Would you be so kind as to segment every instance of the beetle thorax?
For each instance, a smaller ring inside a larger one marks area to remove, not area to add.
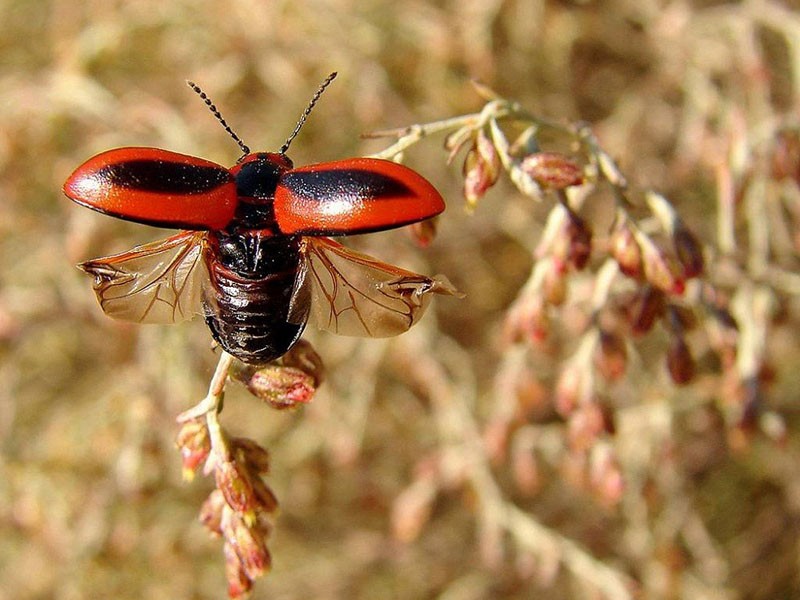
[[[230,172],[234,175],[238,198],[238,203],[233,228],[238,229],[265,229],[277,232],[273,208],[273,204],[276,188],[282,174],[292,168],[292,162],[285,155],[274,153],[261,153],[246,155]]]

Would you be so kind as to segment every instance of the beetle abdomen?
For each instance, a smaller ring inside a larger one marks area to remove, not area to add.
[[[260,268],[257,279],[236,272],[235,265],[226,266],[216,252],[207,254],[207,264],[211,283],[205,291],[203,299],[207,324],[214,338],[226,351],[244,362],[252,364],[266,363],[282,356],[295,344],[303,332],[308,311],[308,306],[303,307],[298,314],[296,307],[293,316],[299,323],[289,323],[288,318],[300,257],[293,240],[283,238],[267,268]]]

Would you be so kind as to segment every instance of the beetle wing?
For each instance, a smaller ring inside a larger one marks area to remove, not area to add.
[[[282,174],[275,191],[274,208],[275,218],[281,233],[314,236],[341,235],[389,229],[420,221],[434,216],[444,211],[445,203],[438,191],[423,177],[408,167],[387,160],[368,158],[353,158],[290,169]]]
[[[95,278],[94,289],[103,311],[112,318],[141,323],[172,323],[190,319],[194,315],[202,312],[202,288],[208,277],[202,254],[205,243],[205,233],[184,231],[167,239],[139,246],[126,252],[81,263],[78,267]]]
[[[420,319],[429,304],[433,294],[454,295],[459,294],[446,278],[439,276],[431,278],[408,271],[347,248],[329,238],[304,238],[303,245],[304,264],[296,288],[296,294],[308,294],[311,304],[311,318],[319,328],[342,335],[369,337],[389,337],[405,332]],[[293,307],[289,314],[297,313],[297,307]]]
[[[126,220],[156,226],[196,230],[223,229],[234,217],[238,200],[234,178],[230,171],[214,162],[157,148],[129,147],[106,151],[88,160],[73,173],[64,184],[64,193],[72,200],[86,207]]]

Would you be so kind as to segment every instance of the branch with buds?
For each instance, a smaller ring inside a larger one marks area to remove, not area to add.
[[[301,341],[290,352],[275,363],[257,367],[241,363],[226,352],[222,352],[207,395],[201,402],[178,417],[181,425],[176,442],[181,455],[184,479],[191,481],[200,469],[205,476],[214,476],[215,487],[201,508],[200,519],[212,535],[222,537],[229,597],[233,599],[247,597],[255,582],[270,569],[272,559],[266,544],[272,529],[272,520],[278,508],[278,500],[263,478],[269,473],[269,453],[253,440],[229,436],[219,421],[227,380],[229,375],[243,383],[252,394],[274,408],[281,409],[293,408],[311,401],[316,389],[322,381],[323,369],[321,359],[307,342]]]

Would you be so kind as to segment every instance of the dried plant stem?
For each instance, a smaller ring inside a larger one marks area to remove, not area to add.
[[[435,341],[429,335],[424,341],[421,336],[405,335],[397,344],[402,347],[403,366],[415,383],[425,390],[433,405],[445,447],[449,447],[443,457],[443,470],[448,473],[460,472],[478,499],[482,530],[497,539],[496,532],[503,531],[510,535],[520,549],[532,553],[546,565],[556,559],[577,578],[594,586],[607,598],[616,600],[633,599],[636,585],[630,577],[597,559],[575,542],[542,524],[505,498],[498,483],[493,476],[478,424],[474,419],[469,403],[474,394],[474,386],[448,373],[442,363],[429,360],[421,361],[414,358],[421,356],[441,356],[450,361],[459,355],[457,346],[448,346],[447,351],[430,346],[443,344],[447,342],[439,335]],[[459,364],[448,365],[452,373],[460,373]]]
[[[564,126],[538,117],[526,111],[517,103],[504,100],[495,100],[487,103],[479,113],[474,113],[423,124],[418,124],[403,128],[383,130],[370,133],[363,137],[372,138],[395,137],[398,141],[380,152],[372,155],[376,158],[391,159],[428,136],[439,133],[465,128],[477,129],[486,125],[493,121],[505,119],[525,121],[541,126],[555,128],[563,131],[567,130]]]
[[[215,372],[210,383],[208,392],[205,398],[193,407],[182,413],[177,417],[177,421],[180,423],[206,416],[211,430],[212,421],[218,429],[218,423],[217,416],[221,409],[225,386],[230,368],[234,361],[234,357],[223,351],[220,356]]]

